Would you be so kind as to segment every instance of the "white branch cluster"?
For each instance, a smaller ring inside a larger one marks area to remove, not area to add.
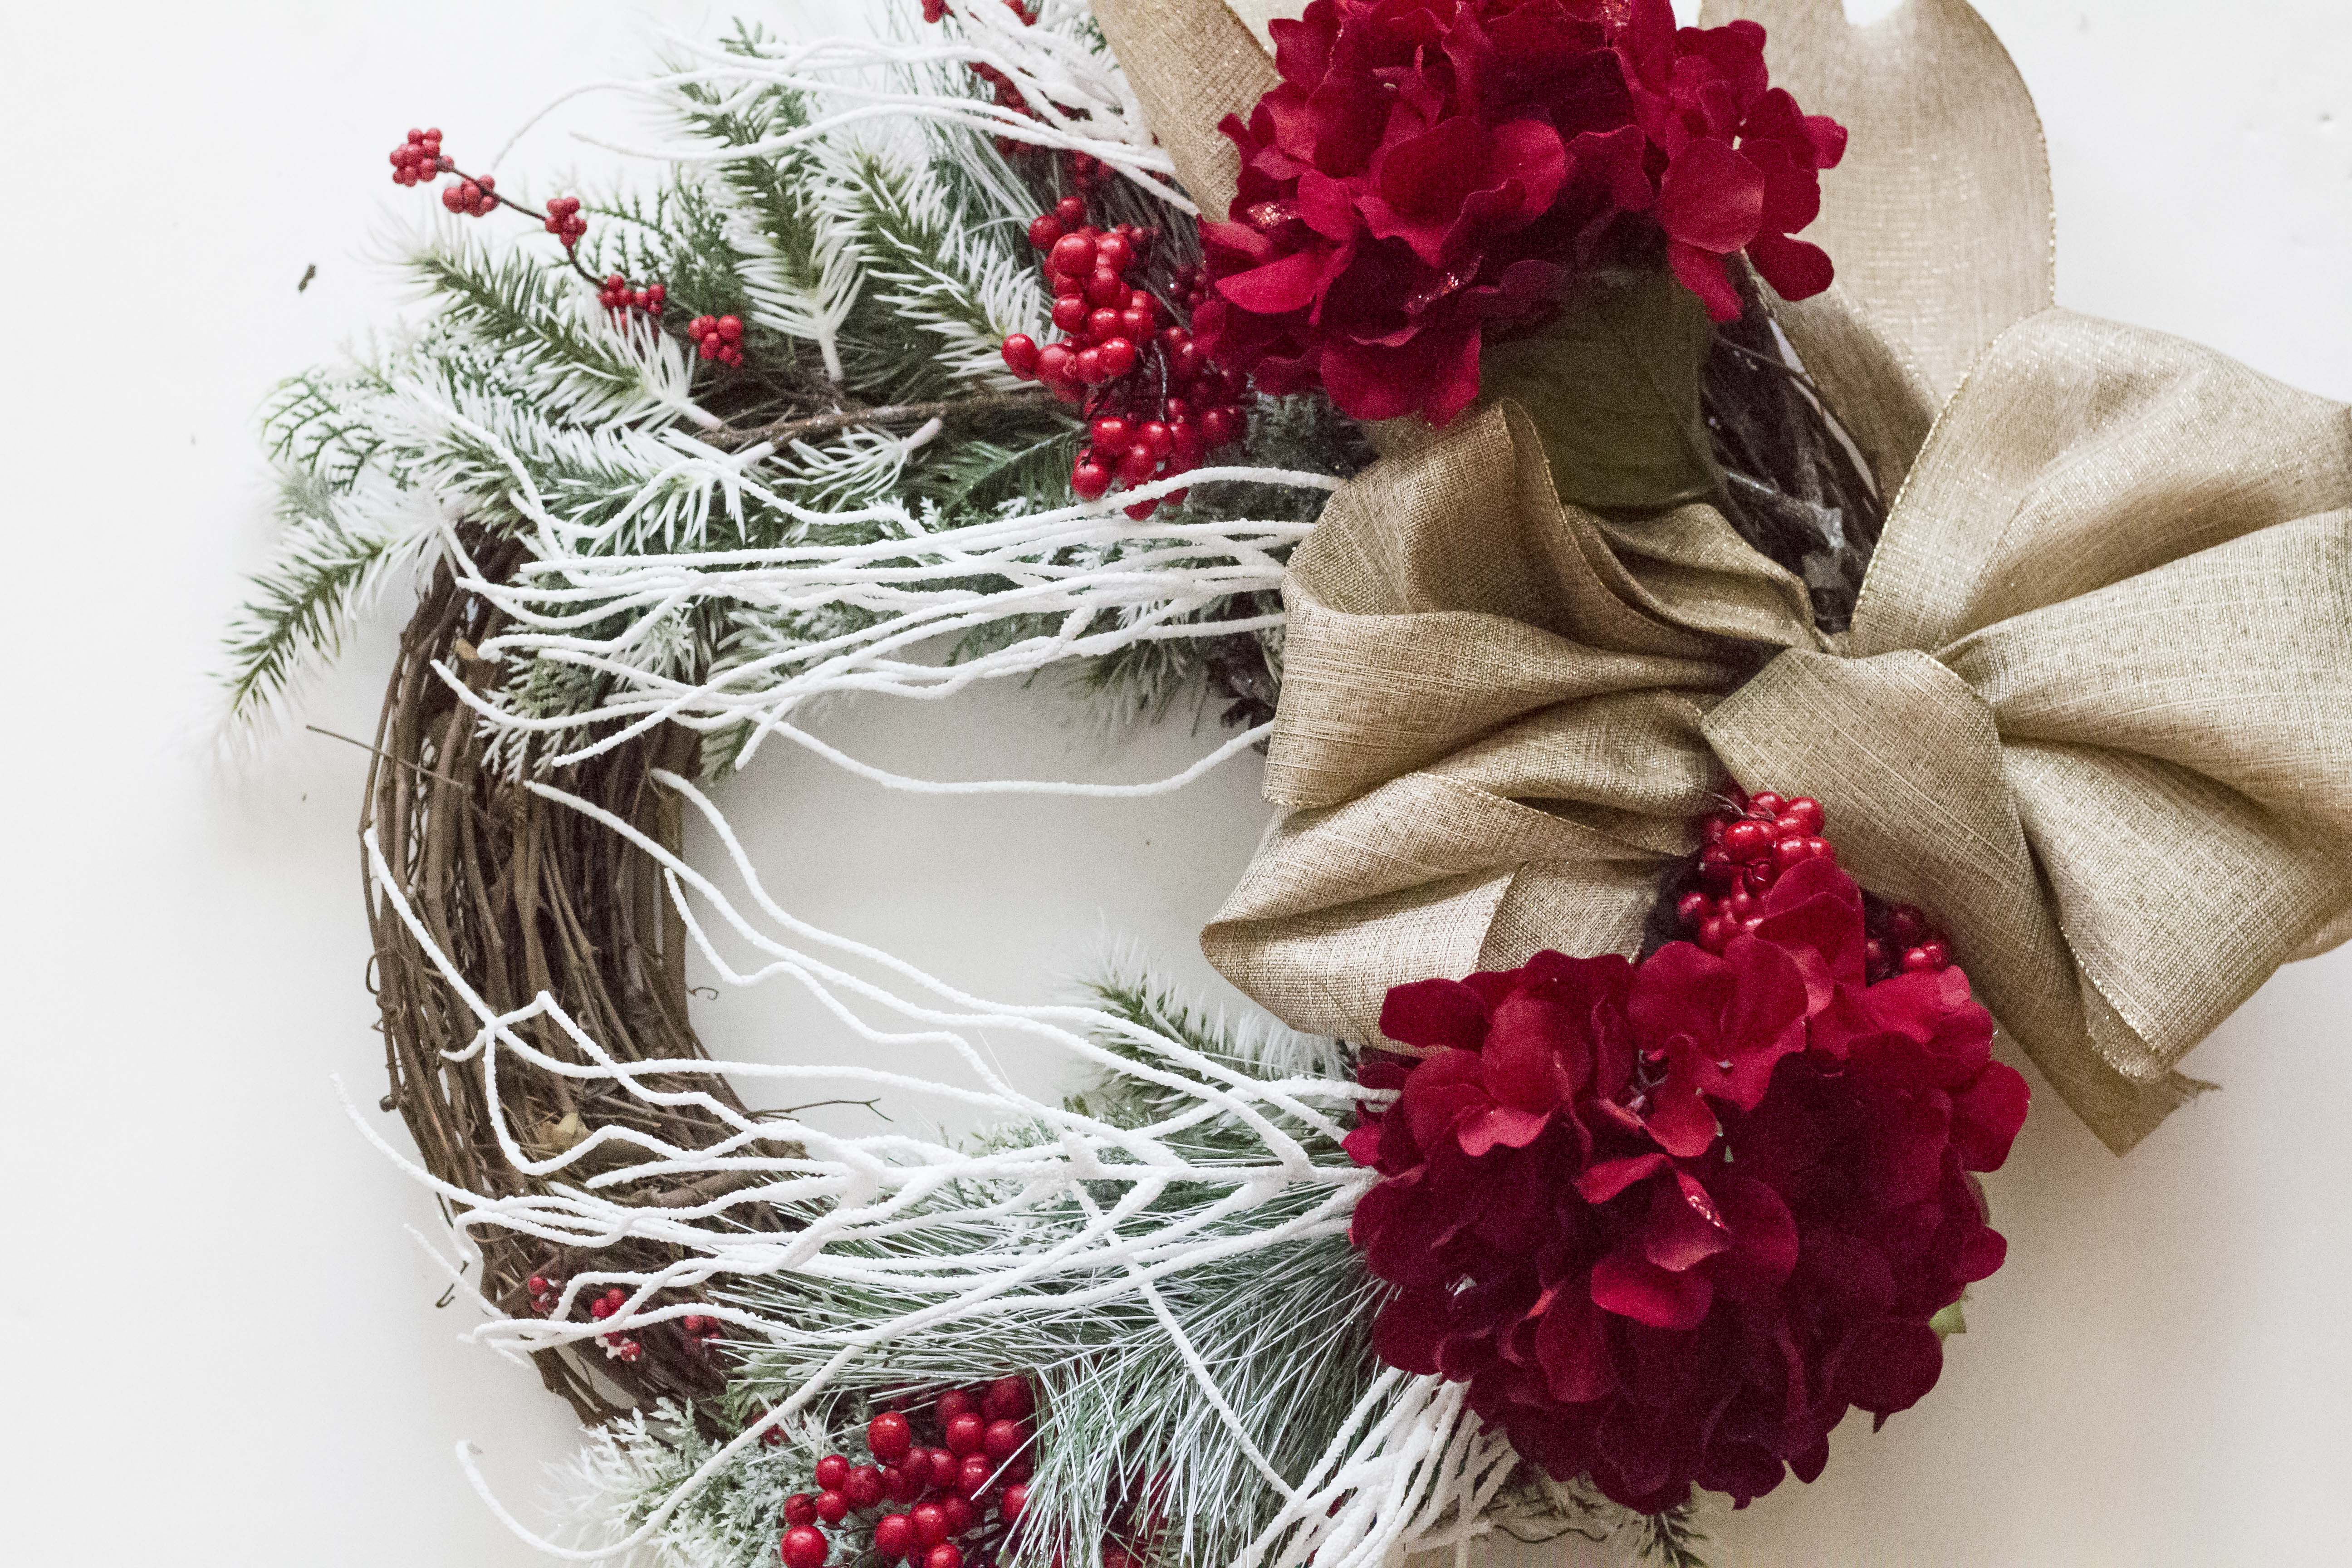
[[[876,542],[721,552],[610,554],[604,541],[640,510],[635,500],[593,528],[571,523],[548,507],[519,458],[508,502],[535,527],[535,556],[512,584],[479,573],[452,537],[446,546],[466,586],[506,613],[515,626],[476,650],[485,658],[542,658],[612,677],[614,691],[593,713],[526,716],[471,689],[455,669],[442,669],[452,690],[494,727],[521,733],[561,732],[618,718],[625,724],[551,756],[551,767],[584,760],[668,721],[706,731],[750,725],[745,761],[771,731],[809,743],[789,717],[816,696],[858,690],[938,700],[982,681],[1023,677],[1060,661],[1102,655],[1142,640],[1234,636],[1281,624],[1279,614],[1206,621],[1198,617],[1234,595],[1279,589],[1283,551],[1308,531],[1303,521],[1229,520],[1138,525],[1118,508],[1194,484],[1235,480],[1321,489],[1337,488],[1329,476],[1244,467],[1204,468],[1137,488],[1112,502],[1081,503],[934,532],[896,501],[845,511],[815,513],[760,484],[753,468],[766,447],[730,454],[673,434],[674,458],[645,486],[643,503],[691,492],[705,504],[740,509],[747,497],[805,523],[858,523],[886,531]],[[747,645],[700,680],[676,679],[632,657],[641,640],[688,606],[729,605]],[[941,642],[1014,618],[1034,618],[1053,628],[953,664],[935,657]],[[815,638],[760,638],[760,630],[798,612],[857,611],[847,629]]]
[[[808,124],[763,141],[718,150],[703,144],[634,145],[582,138],[615,152],[684,165],[776,155],[857,129],[886,129],[910,120],[924,120],[1050,150],[1088,153],[1161,202],[1191,216],[1199,211],[1174,181],[1172,161],[1157,144],[1136,94],[1093,26],[1084,0],[1030,0],[1034,22],[1024,23],[1003,0],[945,0],[957,28],[908,38],[829,37],[782,47],[753,58],[687,37],[677,40],[677,68],[648,78],[589,84],[565,97],[604,90],[664,96],[692,86],[747,95],[779,88],[822,97],[840,106]],[[940,78],[982,65],[1002,73],[1025,99],[1028,113],[974,98],[907,89],[908,75]]]
[[[496,1229],[579,1252],[650,1241],[677,1254],[666,1268],[576,1270],[549,1319],[493,1316],[470,1336],[512,1356],[635,1331],[695,1311],[719,1317],[748,1341],[779,1328],[723,1297],[730,1280],[790,1276],[871,1289],[907,1306],[848,1335],[828,1365],[719,1450],[626,1538],[591,1549],[541,1541],[491,1496],[464,1448],[467,1470],[503,1521],[543,1551],[577,1562],[616,1558],[643,1547],[688,1496],[805,1411],[860,1357],[958,1320],[1032,1312],[1050,1318],[1127,1297],[1150,1305],[1192,1374],[1223,1411],[1215,1379],[1158,1299],[1158,1286],[1191,1268],[1343,1233],[1372,1172],[1313,1160],[1288,1126],[1336,1140],[1364,1089],[1340,1073],[1267,1079],[1203,1055],[1179,1038],[1098,1008],[1003,1005],[958,990],[882,952],[817,929],[776,904],[718,808],[684,777],[658,773],[716,832],[750,907],[622,819],[544,784],[532,786],[542,797],[584,814],[659,861],[691,938],[726,984],[750,987],[780,979],[806,990],[863,1048],[864,1067],[614,1058],[546,994],[512,1013],[495,1014],[437,948],[370,837],[375,894],[394,908],[481,1026],[454,1061],[478,1061],[499,1148],[513,1168],[544,1181],[546,1191],[506,1198],[468,1191],[435,1177],[369,1131],[383,1152],[453,1206],[462,1237]],[[1515,1463],[1507,1444],[1468,1415],[1460,1386],[1390,1371],[1371,1382],[1331,1447],[1306,1475],[1265,1474],[1285,1505],[1234,1568],[1377,1568],[1412,1550],[1468,1542]],[[999,1127],[1029,1131],[973,1148],[903,1131],[845,1137],[788,1114],[751,1118],[704,1090],[653,1086],[723,1074],[742,1082],[817,1080],[949,1098]],[[535,1157],[509,1122],[499,1084],[516,1067],[619,1088],[646,1104],[694,1104],[731,1130],[707,1148],[687,1148],[611,1125],[560,1153]],[[1145,1127],[1122,1126],[1028,1092],[997,1068],[983,1038],[1004,1034],[1045,1044],[1098,1074],[1139,1080],[1181,1109]],[[950,1263],[868,1246],[934,1218],[944,1205],[1002,1238]],[[1213,1117],[1249,1127],[1257,1158],[1202,1163],[1181,1153],[1181,1133]],[[719,1177],[705,1203],[650,1207],[614,1194],[650,1176],[676,1185]],[[914,1047],[943,1046],[961,1065],[957,1082],[923,1079],[887,1065]],[[806,1222],[796,1231],[749,1230],[736,1217],[755,1204],[785,1208]],[[1027,1237],[1024,1212],[1076,1204],[1086,1223]],[[541,1050],[521,1026],[550,1019],[579,1051],[575,1061]],[[602,1321],[570,1321],[576,1305],[618,1286],[626,1304]],[[762,960],[738,969],[713,942],[713,919]],[[1204,1204],[1154,1209],[1176,1184],[1222,1194]],[[718,1289],[719,1302],[658,1305],[666,1294]],[[859,977],[845,961],[889,975],[887,985]]]

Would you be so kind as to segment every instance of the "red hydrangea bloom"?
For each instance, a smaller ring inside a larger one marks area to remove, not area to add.
[[[1553,307],[1565,277],[1580,268],[1657,251],[1722,321],[1740,313],[1724,258],[1742,251],[1784,296],[1801,299],[1828,287],[1832,264],[1819,248],[1790,237],[1819,212],[1818,174],[1842,158],[1845,132],[1769,84],[1762,27],[1745,20],[1715,29],[1676,28],[1668,0],[1315,0],[1299,20],[1272,23],[1281,81],[1244,121],[1224,121],[1244,162],[1230,220],[1201,226],[1213,291],[1194,326],[1210,356],[1278,393],[1320,384],[1347,414],[1370,420],[1418,412],[1443,426],[1476,396],[1483,333],[1533,324]]]
[[[1761,922],[1717,957],[1686,942],[1667,945],[1643,963],[1541,953],[1520,970],[1402,986],[1390,993],[1381,1026],[1425,1058],[1367,1062],[1366,1083],[1402,1091],[1385,1111],[1366,1110],[1348,1150],[1384,1177],[1360,1199],[1351,1233],[1374,1273],[1398,1289],[1375,1325],[1378,1353],[1399,1369],[1467,1383],[1473,1408],[1559,1479],[1587,1473],[1614,1500],[1647,1511],[1676,1504],[1696,1483],[1748,1503],[1792,1470],[1810,1482],[1826,1461],[1826,1436],[1852,1406],[1882,1417],[1912,1405],[1937,1383],[1943,1355],[1930,1320],[2004,1259],[1973,1173],[2000,1166],[2027,1110],[2024,1079],[1990,1057],[1993,1024],[1958,968],[1866,983],[1862,894],[1832,860],[1796,866],[1764,898]]]

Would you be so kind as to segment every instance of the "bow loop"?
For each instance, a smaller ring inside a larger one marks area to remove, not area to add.
[[[1719,778],[1822,799],[1848,863],[1873,891],[1927,908],[1949,931],[1985,1002],[2095,1131],[2119,1150],[2145,1135],[2195,1087],[2174,1065],[2282,963],[2352,930],[2352,436],[2346,411],[2175,340],[2049,310],[1996,343],[1942,416],[1886,525],[1846,647],[1832,649],[1801,621],[1801,591],[1701,507],[1633,524],[1562,504],[1522,415],[1500,406],[1351,480],[1294,560],[1285,590],[1293,620],[1269,790],[1297,810],[1276,827],[1203,944],[1227,976],[1297,1026],[1369,1037],[1390,984],[1517,963],[1547,946],[1587,953],[1636,949],[1693,818],[1711,808]]]

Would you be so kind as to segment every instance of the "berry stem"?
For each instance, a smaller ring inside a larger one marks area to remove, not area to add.
[[[536,210],[511,198],[493,186],[485,188],[485,192],[496,204],[514,210],[544,225],[551,221],[549,214],[542,210]],[[566,244],[562,247],[565,261],[580,277],[601,290],[604,280],[591,274],[580,259],[575,247]],[[479,180],[453,166],[446,171],[459,181],[470,181],[479,185]]]

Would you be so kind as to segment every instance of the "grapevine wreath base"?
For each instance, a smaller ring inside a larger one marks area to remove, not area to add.
[[[698,1058],[686,978],[688,938],[656,859],[594,823],[533,793],[435,669],[478,669],[472,652],[507,628],[499,607],[467,591],[443,567],[408,623],[379,726],[362,829],[375,833],[385,866],[439,952],[491,1014],[509,1016],[545,994],[619,1064]],[[609,1083],[582,1083],[546,1072],[518,1072],[503,1084],[503,1121],[491,1114],[469,1047],[482,1027],[406,920],[383,899],[370,899],[377,983],[391,1086],[383,1106],[404,1116],[425,1170],[455,1188],[508,1198],[549,1191],[549,1179],[514,1169],[499,1142],[501,1131],[556,1153],[604,1125],[625,1126],[688,1150],[725,1139],[731,1125],[698,1104],[651,1105]],[[1706,364],[1705,408],[1717,459],[1732,480],[1725,512],[1753,546],[1806,577],[1825,630],[1850,617],[1884,506],[1817,398],[1782,356],[1769,320],[1751,285],[1747,315],[1721,332]],[[543,1380],[593,1423],[635,1405],[710,1398],[720,1384],[701,1341],[680,1331],[640,1335],[641,1352],[625,1360],[546,1350],[532,1352]],[[566,792],[613,814],[673,854],[680,850],[681,804],[653,774],[695,771],[701,737],[670,726],[551,773]],[[527,1237],[494,1231],[482,1235],[481,1292],[505,1314],[529,1313],[531,1277],[569,1277],[574,1260]],[[650,1175],[622,1188],[633,1204],[685,1208],[718,1196],[727,1178]],[[1210,667],[1222,698],[1243,705],[1263,663]],[[520,549],[472,540],[481,574],[499,581],[525,558]],[[551,1017],[525,1026],[534,1045],[560,1061],[583,1059]],[[600,1253],[599,1268],[656,1267],[662,1250],[635,1242]],[[748,1115],[723,1077],[703,1076],[692,1085]],[[758,1207],[736,1215],[748,1225],[782,1226],[782,1217]],[[1673,904],[1661,900],[1660,936],[1675,931]]]
[[[2023,84],[1962,0],[1916,0],[1882,30],[1850,30],[1826,0],[1730,0],[1684,29],[1664,0],[921,0],[882,39],[779,42],[746,27],[639,85],[677,137],[651,191],[529,198],[418,127],[390,155],[394,184],[436,191],[446,216],[409,263],[435,312],[360,363],[297,377],[269,411],[289,539],[230,638],[237,710],[266,706],[388,581],[418,586],[376,733],[362,830],[390,1092],[415,1153],[364,1131],[445,1203],[481,1342],[533,1363],[592,1430],[556,1540],[499,1517],[553,1554],[707,1568],[910,1563],[924,1568],[1388,1568],[1406,1553],[1575,1531],[1693,1565],[1696,1491],[1747,1501],[1821,1469],[1843,1418],[1906,1412],[1937,1383],[1963,1292],[2006,1257],[1976,1176],[2000,1167],[2026,1111],[2024,1079],[1990,1057],[1995,1014],[2118,1152],[2187,1097],[2178,1058],[2277,965],[2352,930],[2352,875],[2328,850],[2352,818],[2352,684],[2337,647],[2352,490],[2340,411],[2184,346],[2050,310],[2048,184]],[[1255,748],[1285,808],[1203,946],[1267,1015],[1213,1018],[1126,967],[1057,1006],[986,1001],[801,919],[771,897],[709,790],[777,740],[902,791],[1155,795]],[[1123,723],[1213,709],[1232,733],[1184,773],[1140,786],[903,779],[849,757],[804,726],[821,700],[855,692],[920,700],[1044,675]],[[823,1067],[711,1061],[690,1019],[689,955],[723,984],[803,988],[845,1042]],[[969,1134],[816,1112],[942,1096]],[[1055,1056],[1050,1097],[998,1069],[1004,1036]],[[539,226],[523,248],[476,237],[515,212]],[[915,1047],[951,1058],[951,1082],[906,1069]],[[724,864],[681,858],[698,821]]]

